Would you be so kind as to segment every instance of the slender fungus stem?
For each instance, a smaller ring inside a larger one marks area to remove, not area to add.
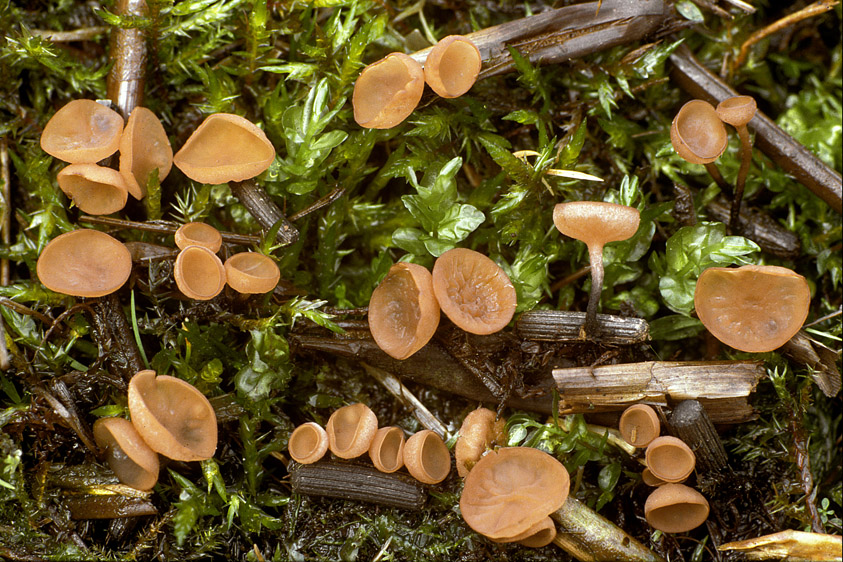
[[[730,193],[732,190],[731,186],[726,182],[719,170],[714,162],[704,164],[707,171],[712,178],[721,190],[726,193]]]
[[[746,125],[737,126],[737,131],[741,142],[740,157],[741,161],[734,192],[730,215],[730,221],[729,226],[732,232],[736,232],[739,224],[740,209],[747,176],[750,168],[752,147],[748,129]]]
[[[603,245],[592,244],[588,246],[591,269],[591,287],[589,299],[586,312],[586,318],[583,327],[586,334],[595,334],[598,327],[597,316],[597,310],[599,306],[601,297],[604,277],[604,270],[602,258],[603,249]]]

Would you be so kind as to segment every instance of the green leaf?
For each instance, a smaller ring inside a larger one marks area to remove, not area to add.
[[[701,332],[704,328],[701,322],[697,319],[682,315],[677,314],[659,318],[650,322],[650,335],[653,340],[661,340],[670,341],[682,339],[695,336]]]
[[[262,400],[267,397],[273,392],[284,388],[290,382],[292,366],[290,362],[288,345],[284,338],[274,333],[271,329],[251,331],[252,338],[246,348],[248,363],[235,376],[235,387],[240,394],[252,401]]]

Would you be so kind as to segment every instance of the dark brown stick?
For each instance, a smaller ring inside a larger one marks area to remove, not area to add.
[[[241,182],[228,182],[232,192],[249,211],[264,230],[268,230],[281,220],[281,226],[278,230],[277,239],[284,245],[288,245],[298,241],[299,232],[287,219],[266,191],[252,180],[248,180]]]
[[[696,400],[686,400],[679,403],[668,418],[668,427],[671,434],[685,442],[694,452],[696,457],[696,471],[704,478],[713,478],[728,465],[728,461],[725,449],[713,424],[704,407]]]
[[[780,128],[769,118],[759,111],[748,125],[756,132],[756,145],[779,166],[794,177],[839,213],[843,212],[843,178]],[[706,100],[716,105],[723,100],[738,94],[699,62],[687,47],[681,46],[669,57],[673,65],[671,77],[681,88],[694,97]]]
[[[799,257],[801,253],[801,243],[798,236],[782,226],[768,214],[746,206],[739,215],[738,227],[733,231],[757,243],[763,252],[784,259],[793,260]],[[728,223],[730,219],[730,206],[722,196],[705,205],[710,217],[720,222]]]
[[[106,364],[112,372],[118,375],[127,382],[139,371],[145,368],[133,334],[116,294],[113,293],[95,300],[92,305],[94,312],[92,323],[94,338],[100,348],[100,353],[104,355]]]
[[[102,216],[96,216],[80,215],[79,221],[93,224],[97,224],[119,228],[133,229],[164,234],[174,234],[181,224],[169,221],[152,221],[146,222],[132,221]],[[234,244],[249,245],[258,244],[262,241],[259,236],[242,234],[227,232],[220,232],[224,242]]]

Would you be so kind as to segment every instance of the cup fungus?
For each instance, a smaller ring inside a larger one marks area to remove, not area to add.
[[[122,243],[105,233],[89,229],[79,229],[60,235],[47,244],[37,260],[36,270],[39,280],[49,289],[59,293],[81,297],[100,297],[114,292],[125,283],[131,272],[132,265],[130,252]]]
[[[182,225],[177,229],[174,236],[174,240],[177,247],[182,250],[193,245],[205,247],[213,253],[218,253],[222,244],[222,237],[219,231],[212,226],[201,222],[190,222]]]
[[[683,533],[694,529],[704,523],[709,513],[709,504],[705,497],[697,491],[682,484],[668,483],[657,488],[650,494],[645,503],[645,516],[648,522],[653,528],[669,533]]]
[[[504,444],[506,439],[505,420],[501,418],[496,420],[496,413],[486,408],[479,407],[468,414],[462,423],[455,447],[455,458],[457,470],[460,477],[465,477],[487,449],[492,447],[495,443]]]
[[[506,543],[517,542],[524,546],[532,548],[541,548],[551,543],[556,536],[557,530],[555,524],[552,519],[548,516],[524,532],[507,539],[499,540],[495,540],[492,542]]]
[[[667,482],[655,476],[649,468],[646,468],[641,472],[642,480],[647,486],[656,487],[666,484]]]
[[[439,436],[431,430],[421,430],[410,437],[404,445],[403,454],[404,463],[412,477],[425,484],[435,484],[444,480],[450,472],[451,466],[450,454],[447,447]]]
[[[148,109],[143,107],[136,107],[130,115],[120,141],[119,147],[120,153],[119,166],[120,172],[125,178],[130,194],[137,199],[142,199],[146,194],[146,188],[149,176],[153,170],[157,169],[159,182],[164,180],[171,170],[173,159],[173,152],[168,138],[164,129],[156,115]]]
[[[694,470],[696,459],[694,453],[686,443],[674,436],[662,436],[653,440],[648,446],[645,453],[646,464],[652,475],[666,482],[673,483],[684,481]]]
[[[810,289],[805,278],[789,269],[776,266],[747,265],[737,268],[708,268],[700,275],[695,290],[694,301],[697,315],[707,329],[720,341],[736,349],[747,352],[766,352],[779,348],[798,332],[808,315],[810,303]]]
[[[368,451],[378,429],[378,422],[374,413],[365,404],[357,403],[336,409],[329,418],[325,428],[328,435],[330,451],[340,458],[348,459],[358,457]]]
[[[403,453],[405,443],[404,432],[400,427],[393,426],[378,429],[368,451],[374,466],[380,471],[386,473],[392,473],[404,466]]]
[[[568,496],[570,481],[567,470],[557,459],[542,451],[527,447],[512,447],[490,452],[480,459],[465,479],[460,505],[462,517],[473,530],[493,540],[499,541],[519,536],[534,527],[563,505]]]
[[[226,274],[223,264],[211,250],[202,246],[194,245],[185,247],[178,255],[175,261],[173,273],[179,290],[189,298],[197,300],[210,300],[219,294],[225,286],[226,280]]]
[[[461,96],[469,90],[475,82],[482,66],[481,54],[473,42],[465,37],[457,35],[450,35],[439,41],[429,53],[424,65],[424,77],[429,86],[440,96],[444,98],[453,98]]]
[[[123,119],[117,112],[92,100],[75,100],[68,103],[55,113],[45,126],[41,136],[40,143],[43,150],[55,158],[71,163],[94,163],[106,158],[118,150],[123,129]]]
[[[65,194],[73,200],[74,204],[84,212],[93,215],[102,215],[114,213],[124,208],[126,204],[128,195],[128,188],[124,178],[119,172],[110,168],[102,167],[92,163],[83,163],[68,165],[60,171],[57,176],[58,185]]]
[[[412,355],[427,344],[434,334],[438,326],[440,318],[440,308],[433,291],[433,283],[431,273],[425,268],[419,265],[410,263],[397,263],[391,267],[387,275],[373,292],[370,300],[368,312],[368,322],[373,339],[381,349],[395,359],[403,360]]]
[[[728,137],[725,127],[711,104],[702,100],[691,100],[682,107],[675,117],[672,123],[670,133],[671,142],[678,155],[688,162],[694,164],[703,164],[718,185],[722,187],[726,186],[721,174],[714,163],[724,152],[728,144]]]
[[[274,261],[268,256],[254,252],[241,252],[233,255],[227,259],[224,265],[229,286],[240,293],[249,294],[255,294],[266,293],[273,290],[278,284],[280,277],[280,270]]]
[[[406,119],[417,106],[423,93],[425,76],[421,65],[406,54],[395,52],[369,65],[362,71],[355,84],[352,96],[352,103],[355,121],[363,128],[387,129],[396,126]]]
[[[584,242],[588,249],[591,267],[591,289],[583,331],[585,335],[593,335],[597,327],[596,316],[602,290],[604,274],[602,253],[605,244],[628,239],[634,235],[638,228],[640,220],[640,212],[633,207],[603,202],[581,201],[557,204],[553,211],[553,220],[557,229],[563,234]]]
[[[660,423],[656,411],[648,405],[642,404],[636,404],[627,408],[621,416],[619,423],[619,429],[623,437],[627,442],[635,447],[645,447],[659,435],[660,431]]]
[[[730,228],[734,231],[738,225],[741,201],[745,186],[746,179],[751,163],[752,144],[748,130],[747,125],[756,114],[757,106],[755,99],[750,96],[741,95],[728,98],[720,102],[716,109],[717,116],[724,122],[733,126],[738,133],[741,145],[740,154],[741,161],[735,185],[735,189],[730,216]]]
[[[517,305],[517,298],[514,286],[504,271],[496,263],[486,256],[470,249],[455,248],[445,252],[437,258],[433,268],[432,277],[434,293],[443,312],[459,327],[468,332],[481,335],[495,333],[504,328],[512,318]]]
[[[224,113],[217,113],[208,116],[174,156],[173,163],[189,178],[201,183],[218,184],[234,181],[241,181],[255,177],[267,169],[275,157],[275,149],[263,130],[241,116]]]
[[[308,422],[297,427],[290,436],[288,443],[288,451],[291,457],[296,461],[302,464],[311,464],[318,461],[324,456],[328,449],[328,437],[326,431],[318,424],[314,422]]]
[[[140,490],[150,490],[157,482],[159,471],[159,463],[158,456],[141,437],[131,422],[123,418],[112,417],[98,419],[93,425],[93,432],[96,443],[105,453],[106,460],[117,477],[122,483]]]
[[[140,435],[153,450],[171,459],[183,461],[204,460],[213,457],[217,444],[217,422],[214,410],[207,398],[195,387],[183,380],[170,376],[158,375],[152,369],[137,372],[130,381],[128,391],[128,406],[132,422]]]

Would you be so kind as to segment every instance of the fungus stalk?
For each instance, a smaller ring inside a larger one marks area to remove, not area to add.
[[[735,185],[732,204],[730,214],[730,220],[729,227],[733,233],[738,232],[740,209],[746,181],[751,162],[752,145],[747,126],[742,125],[736,127],[739,137],[741,145],[740,152],[740,165]]]

